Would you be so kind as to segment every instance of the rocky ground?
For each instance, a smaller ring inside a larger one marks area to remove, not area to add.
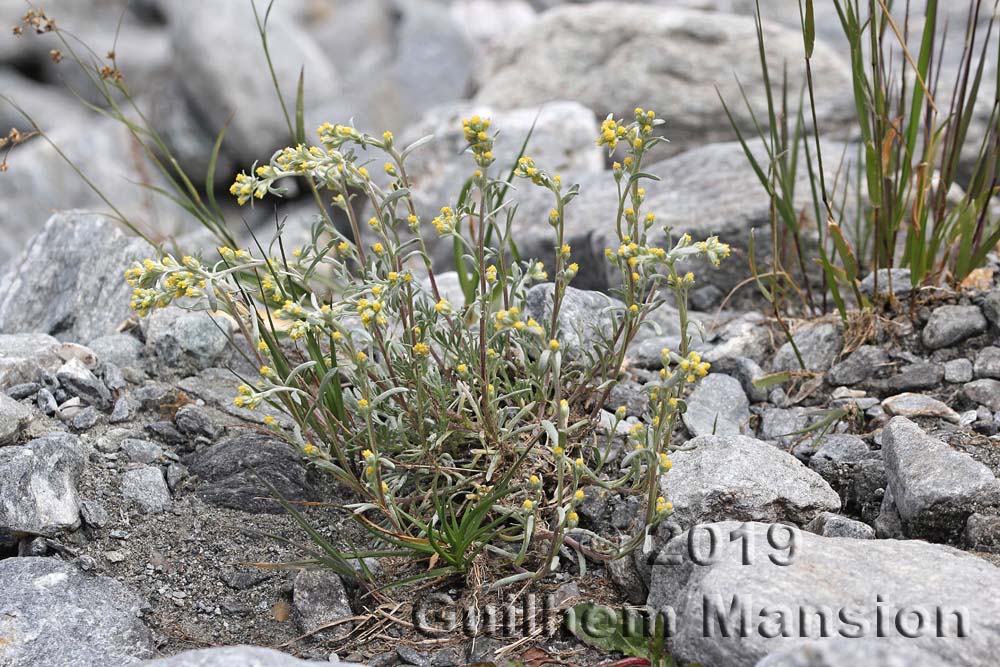
[[[1000,584],[1000,288],[997,256],[962,289],[928,288],[910,295],[906,272],[894,272],[895,300],[845,324],[833,317],[791,323],[808,372],[802,372],[783,333],[744,289],[723,300],[746,276],[747,234],[767,227],[770,204],[732,136],[714,88],[735,99],[734,70],[752,96],[761,94],[750,2],[719,0],[564,4],[554,0],[280,1],[269,25],[279,70],[289,83],[306,64],[309,125],[353,117],[364,130],[392,129],[408,141],[433,132],[437,141],[412,159],[416,202],[422,213],[439,209],[468,169],[458,119],[473,112],[491,116],[502,131],[497,157],[510,161],[533,123],[534,159],[584,188],[569,210],[568,241],[581,268],[560,315],[581,349],[603,330],[609,280],[603,256],[615,193],[605,157],[594,144],[599,117],[650,105],[667,118],[670,143],[647,169],[664,179],[649,186],[645,205],[678,232],[717,234],[737,251],[719,272],[701,271],[691,304],[706,333],[696,344],[714,371],[691,396],[681,437],[690,441],[661,483],[676,512],[647,552],[579,577],[567,571],[538,587],[567,605],[586,599],[675,611],[678,625],[670,646],[680,662],[720,666],[995,665],[1000,605],[989,591]],[[429,639],[406,627],[408,608],[425,590],[400,594],[401,607],[379,606],[332,574],[259,567],[301,557],[283,538],[304,541],[296,523],[269,499],[269,483],[289,499],[338,503],[342,493],[261,426],[263,415],[232,406],[242,362],[228,341],[234,332],[227,320],[169,309],[140,322],[130,316],[124,268],[152,250],[101,215],[70,208],[103,208],[49,146],[35,139],[15,149],[0,183],[0,647],[0,666],[146,664],[160,667],[330,664],[455,665],[520,656],[525,663],[601,664],[612,659],[565,638]],[[183,3],[132,1],[117,48],[125,76],[186,167],[203,170],[215,132],[237,108],[218,168],[222,182],[287,141],[247,7],[223,0]],[[70,64],[49,61],[49,41],[0,37],[0,91],[22,102],[128,215],[163,237],[177,232],[186,248],[207,243],[178,212],[125,180],[157,180],[122,129],[83,109],[58,83],[80,84]],[[895,608],[962,608],[972,623],[969,638],[842,636],[818,641],[813,630],[770,639],[756,629],[745,639],[704,636],[705,599],[753,596],[753,608],[874,607],[877,594]],[[817,103],[826,142],[851,142],[849,69],[830,6],[817,2],[820,38],[812,68],[826,84]],[[631,421],[643,412],[643,387],[659,370],[660,349],[677,346],[676,318],[665,308],[628,354],[627,375],[605,407],[625,406]],[[46,11],[104,52],[122,5],[111,0],[46,3]],[[774,61],[801,62],[797,1],[763,3]],[[637,506],[634,497],[594,496],[581,509],[581,524],[603,534],[629,531]],[[546,201],[519,191],[518,244],[525,256],[549,253]],[[288,239],[307,233],[310,204],[293,196],[279,207],[240,211],[258,229],[286,217]],[[331,507],[307,506],[302,510],[331,540],[363,542]],[[0,20],[13,25],[24,8],[19,0],[0,0]],[[795,371],[794,380],[764,389],[753,382],[777,371]],[[772,531],[774,522],[796,529],[794,554]],[[710,536],[722,536],[717,557],[692,565],[692,553],[711,553]],[[460,599],[476,593],[451,582],[439,590]],[[545,285],[531,293],[532,309],[545,310]],[[969,136],[982,136],[986,115],[976,112]],[[0,124],[25,126],[3,106]],[[456,289],[454,275],[443,274],[441,289]],[[451,249],[432,248],[444,264]],[[861,286],[873,294],[874,275]]]

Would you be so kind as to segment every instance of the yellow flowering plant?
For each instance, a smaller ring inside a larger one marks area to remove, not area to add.
[[[238,175],[229,192],[242,204],[282,194],[282,180],[304,177],[343,211],[352,232],[346,236],[324,218],[316,223],[310,242],[286,257],[277,238],[270,251],[221,247],[216,261],[167,255],[134,264],[125,276],[135,289],[132,306],[141,315],[170,303],[223,310],[235,319],[261,365],[257,383],[241,385],[235,404],[252,409],[266,403],[287,415],[295,427],[284,431],[273,418],[267,422],[277,435],[294,443],[308,460],[346,486],[357,500],[343,509],[384,543],[438,564],[421,577],[466,570],[482,553],[510,569],[494,585],[543,576],[559,568],[565,546],[575,552],[581,571],[589,560],[608,561],[638,548],[673,508],[660,494],[660,476],[670,469],[671,439],[687,393],[709,368],[689,346],[686,295],[695,277],[679,268],[683,260],[701,256],[716,265],[730,250],[714,237],[695,243],[687,234],[656,247],[650,240],[656,216],[643,213],[643,156],[661,140],[652,129],[663,122],[639,108],[629,122],[606,119],[597,142],[611,151],[625,143],[626,155],[611,171],[619,187],[618,246],[605,254],[620,271],[622,308],[613,314],[614,324],[588,357],[567,355],[558,313],[578,268],[564,239],[568,206],[579,191],[523,154],[501,179],[493,151],[496,134],[488,118],[472,117],[462,124],[474,165],[459,197],[428,222],[417,218],[405,160],[425,140],[401,149],[390,132],[375,137],[346,125],[325,124],[318,129],[318,144],[283,148],[266,163]],[[627,348],[645,320],[669,295],[678,306],[683,334],[679,351],[663,350],[660,380],[650,386],[647,418],[627,431],[631,448],[611,472],[610,453],[625,410],[601,424],[601,410],[621,372]],[[539,261],[512,261],[504,196],[518,179],[550,192],[554,206],[548,220],[553,232],[552,304],[543,322],[530,317],[525,295],[532,284],[549,279],[550,271]],[[626,539],[601,536],[580,525],[579,504],[600,488],[623,490],[645,497],[641,527]],[[428,250],[430,234],[455,245],[468,276],[465,303],[452,303],[440,292]],[[361,160],[370,151],[383,155],[388,184],[376,183]]]

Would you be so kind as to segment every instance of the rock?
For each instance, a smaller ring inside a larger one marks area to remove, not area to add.
[[[104,383],[110,390],[114,392],[122,390],[127,386],[127,382],[121,370],[115,365],[109,362],[104,365],[104,372],[103,377]]]
[[[110,520],[109,514],[103,505],[93,500],[85,500],[80,502],[80,513],[84,523],[94,528],[102,528],[108,524]]]
[[[884,399],[881,405],[887,415],[912,418],[919,417],[936,417],[945,419],[953,423],[958,423],[960,419],[958,414],[944,403],[927,395],[908,392]]]
[[[266,435],[241,433],[224,439],[215,445],[197,454],[189,470],[201,479],[197,492],[198,497],[210,504],[244,511],[274,513],[282,511],[277,503],[266,499],[274,496],[272,491],[263,480],[270,484],[287,500],[316,500],[315,492],[309,482],[306,469],[298,452],[289,445]]]
[[[673,468],[661,478],[662,494],[674,504],[674,517],[684,528],[699,522],[723,519],[782,521],[804,524],[823,511],[840,511],[840,498],[821,477],[788,454],[764,442],[740,435],[698,436],[686,444],[694,449],[678,451],[672,455]]]
[[[0,447],[16,443],[32,418],[32,411],[24,405],[4,394],[0,394]]]
[[[121,368],[128,367],[139,367],[144,345],[137,337],[127,334],[115,333],[96,338],[88,343],[88,347],[94,351],[102,363],[107,364],[109,363]]]
[[[892,489],[887,486],[884,492],[878,515],[873,525],[876,531],[876,534],[879,539],[904,539],[904,531],[901,518],[892,493]]]
[[[880,269],[876,272],[869,273],[861,282],[859,286],[860,291],[871,299],[875,294],[875,285],[877,277],[879,295],[887,295],[890,291],[890,282],[892,294],[899,298],[908,298],[912,292],[911,273],[910,269],[902,268],[894,268],[890,269]]]
[[[70,211],[52,216],[19,257],[9,263],[7,273],[0,278],[0,333],[42,332],[59,336],[61,340],[83,342],[113,332],[118,324],[130,316],[129,302],[132,289],[124,280],[123,273],[131,262],[149,255],[153,249],[144,241],[126,235],[117,223],[100,215],[78,211]],[[58,183],[47,183],[45,192],[58,191]]]
[[[965,384],[962,391],[967,399],[995,411],[1000,410],[1000,381],[992,379],[980,379]]]
[[[927,348],[934,350],[955,345],[972,336],[985,332],[987,328],[987,323],[979,306],[944,305],[937,308],[932,312],[922,333],[922,341]]]
[[[558,337],[564,355],[571,359],[590,360],[603,353],[598,346],[602,336],[607,336],[615,324],[615,317],[621,318],[625,304],[602,293],[568,287],[561,302],[558,319],[559,329]],[[526,314],[540,322],[550,322],[552,317],[552,299],[554,287],[553,283],[543,283],[529,289],[526,296]]]
[[[915,424],[904,417],[895,417],[883,428],[883,452],[889,484],[906,534],[911,537],[944,541],[956,539],[969,514],[1000,505],[1000,483],[989,469],[966,454],[953,449],[941,441],[926,434]]]
[[[79,359],[71,359],[61,366],[57,372],[56,376],[63,388],[71,395],[78,397],[83,401],[101,410],[110,409],[112,405],[110,391]]]
[[[989,321],[996,328],[1000,328],[1000,289],[996,289],[988,293],[983,300],[982,306],[982,310],[984,314]]]
[[[224,426],[216,422],[208,412],[202,408],[191,404],[187,404],[178,409],[174,420],[179,430],[184,434],[192,438],[203,437],[213,441],[222,435]]]
[[[37,382],[43,373],[53,373],[64,363],[58,354],[59,341],[49,335],[34,333],[25,333],[21,334],[0,334],[0,390],[19,384]],[[5,294],[0,288],[0,295]]]
[[[1000,570],[982,559],[944,546],[915,541],[876,540],[823,537],[781,526],[727,522],[703,525],[672,540],[657,557],[652,569],[649,605],[655,609],[672,608],[678,622],[670,653],[680,663],[696,662],[707,667],[750,667],[774,650],[790,650],[822,636],[868,638],[896,653],[919,648],[936,657],[936,663],[985,667],[995,662],[994,648],[1000,640],[1000,630],[975,619],[995,618],[1000,611],[1000,601],[984,592],[1000,584]],[[796,546],[795,550],[775,548],[788,543],[790,535]],[[880,632],[875,626],[877,613],[885,619]],[[938,619],[945,638],[935,637]],[[725,624],[731,634],[723,637],[720,624]],[[747,633],[741,633],[740,617],[745,619]],[[787,633],[784,637],[773,634],[783,626]],[[701,566],[695,566],[691,554],[697,554]],[[879,661],[848,664],[885,664]]]
[[[787,447],[799,440],[808,437],[808,433],[802,433],[802,431],[818,420],[822,419],[822,415],[818,411],[801,407],[765,409],[762,415],[760,431],[761,439],[776,442]]]
[[[143,513],[152,514],[163,512],[170,508],[172,501],[170,493],[159,467],[149,466],[139,468],[126,471],[121,477],[121,492],[124,499],[138,506]]]
[[[47,416],[53,416],[58,412],[59,408],[58,404],[52,393],[47,388],[41,388],[36,397],[36,403],[40,411]]]
[[[922,362],[909,365],[901,369],[899,373],[889,378],[886,383],[889,392],[896,393],[908,392],[917,390],[938,388],[944,377],[944,370],[941,364]]]
[[[745,357],[726,357],[720,362],[713,363],[713,371],[732,376],[738,380],[746,396],[751,403],[761,403],[767,400],[767,391],[754,385],[754,381],[758,380],[766,374],[755,360]]]
[[[973,363],[965,358],[959,358],[944,363],[944,380],[949,383],[956,384],[960,384],[968,382],[973,379]]]
[[[233,321],[223,315],[214,316],[202,311],[186,311],[173,306],[155,311],[144,320],[147,355],[164,369],[182,376],[193,375],[204,369],[219,366],[224,366],[232,359],[233,349],[229,341],[235,329]]]
[[[49,536],[63,530],[71,530],[79,527],[79,501],[77,489],[85,459],[77,436],[57,433],[33,440],[22,446],[0,447],[0,528],[13,532]]]
[[[125,664],[154,655],[154,641],[139,616],[147,604],[124,585],[110,578],[83,573],[71,565],[56,558],[9,558],[0,561],[0,587],[5,593],[0,599],[0,613],[5,641],[0,646],[0,663],[8,665],[44,665],[48,667],[102,667]]]
[[[195,650],[183,652],[170,657],[140,663],[135,667],[316,667],[317,663],[302,660],[269,648],[239,645]],[[325,667],[361,667],[334,660],[321,663]]]
[[[630,120],[636,107],[649,107],[668,120],[667,133],[677,149],[731,138],[732,128],[719,101],[719,93],[728,103],[741,130],[752,135],[754,126],[742,102],[736,79],[741,80],[755,110],[766,108],[754,24],[751,18],[721,13],[712,14],[670,7],[651,7],[622,3],[602,3],[584,6],[569,5],[552,10],[508,38],[489,61],[477,99],[485,103],[515,107],[530,107],[561,98],[579,101],[603,118],[610,113]],[[836,126],[849,118],[849,72],[845,62],[821,42],[816,44],[814,76],[827,85],[817,99],[817,112],[824,127]],[[796,90],[802,83],[801,68],[790,64],[801,60],[802,46],[798,29],[793,31],[765,21],[764,34],[771,62],[789,62],[789,85]],[[627,90],[619,90],[619,82],[628,80]],[[609,98],[610,89],[619,91]]]
[[[231,371],[223,368],[209,368],[193,376],[185,378],[177,382],[177,387],[189,397],[201,399],[207,404],[229,415],[251,423],[262,424],[265,417],[272,417],[281,428],[291,427],[290,418],[268,405],[263,404],[255,410],[234,406],[233,400],[238,394],[238,387],[243,381]],[[167,386],[175,395],[178,390]]]
[[[96,426],[100,419],[100,414],[93,406],[89,406],[82,409],[74,415],[71,420],[71,426],[76,431],[84,431]]]
[[[310,633],[315,632],[331,623],[353,615],[344,585],[340,578],[335,572],[327,570],[303,570],[297,574],[294,581],[293,604],[296,624],[302,633]],[[351,624],[341,624],[322,633],[321,637],[332,638],[346,635],[351,629]]]
[[[122,440],[121,449],[130,462],[148,465],[157,462],[162,458],[164,453],[162,447],[156,443],[150,441],[132,438]]]
[[[253,10],[247,4],[223,0],[208,0],[195,5],[187,3],[170,3],[170,27],[175,67],[185,75],[179,78],[196,117],[202,118],[212,136],[229,123],[224,150],[246,166],[257,160],[266,161],[275,150],[293,143],[270,77]],[[267,25],[269,43],[281,47],[271,49],[272,62],[286,103],[294,109],[300,70],[305,72],[305,99],[315,106],[333,101],[342,93],[337,73],[320,47],[283,12],[272,12]],[[314,126],[308,129],[313,137]]]
[[[977,379],[985,378],[1000,379],[1000,347],[991,346],[982,349],[976,355],[974,367],[974,374]]]
[[[636,382],[628,381],[618,383],[613,386],[604,407],[610,411],[614,411],[621,407],[625,407],[627,416],[639,418],[647,411],[649,403],[647,393],[643,390],[643,386]]]
[[[835,488],[847,486],[845,478],[849,476],[850,469],[856,464],[877,455],[870,451],[866,443],[859,437],[847,434],[828,434],[820,438],[818,448],[809,461],[809,467],[817,472]]]
[[[870,526],[862,522],[833,513],[825,512],[819,515],[804,527],[807,531],[827,537],[838,537],[858,539],[876,539],[875,530]]]
[[[861,665],[877,665],[881,667],[938,667],[942,665],[939,658],[929,651],[899,642],[895,644],[889,644],[876,638],[849,639],[840,637],[794,644],[791,648],[780,649],[770,654],[757,663],[755,667],[853,667]]]
[[[108,420],[110,424],[116,424],[128,421],[132,418],[133,413],[135,409],[135,404],[130,398],[123,396],[116,400]]]
[[[6,395],[13,399],[18,401],[35,396],[41,387],[40,383],[34,382],[28,382],[11,386],[6,391]]]
[[[975,513],[967,518],[963,539],[964,546],[977,551],[1000,552],[1000,516]]]
[[[827,382],[834,386],[848,386],[856,384],[868,379],[878,372],[881,368],[889,363],[888,353],[882,348],[870,345],[862,345],[843,360],[831,367],[827,374]]]
[[[682,414],[682,419],[689,432],[694,436],[718,434],[719,435],[738,434],[743,432],[750,417],[748,400],[739,381],[728,375],[717,373],[712,373],[701,380],[687,399],[687,410]]]
[[[828,371],[837,359],[843,347],[843,331],[841,323],[820,321],[805,324],[793,332],[794,341],[802,357],[806,370],[817,371]],[[775,372],[783,371],[802,370],[790,341],[786,342],[776,351],[773,362],[773,368]]]

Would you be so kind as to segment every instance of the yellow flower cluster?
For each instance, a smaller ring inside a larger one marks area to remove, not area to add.
[[[482,168],[487,168],[496,160],[492,152],[494,141],[489,131],[491,120],[476,115],[462,121],[465,139],[468,143],[477,164]]]
[[[432,220],[432,224],[440,235],[445,236],[451,234],[455,231],[457,222],[456,216],[452,208],[445,206],[440,211],[440,215],[436,217]]]

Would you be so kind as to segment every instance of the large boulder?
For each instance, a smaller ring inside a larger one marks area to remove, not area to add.
[[[135,663],[154,654],[154,641],[139,616],[147,604],[133,592],[114,579],[85,573],[56,558],[25,557],[0,560],[0,652],[0,665],[44,665],[48,667],[102,667]]]
[[[689,441],[684,449],[671,454],[673,465],[670,471],[661,477],[661,492],[674,506],[673,518],[684,528],[702,522],[729,519],[752,521],[789,521],[800,525],[808,522],[824,511],[839,512],[841,504],[840,499],[826,481],[791,455],[767,443],[742,435],[704,435]]]
[[[60,342],[47,334],[33,333],[23,333],[21,334],[0,334],[0,390],[19,384],[38,381],[42,373],[54,373],[64,362],[59,354]],[[0,291],[0,304],[3,298]]]
[[[124,271],[133,261],[149,256],[154,250],[144,241],[126,234],[117,223],[101,215],[76,211],[53,215],[0,279],[0,333],[42,332],[73,342],[86,342],[101,335],[113,333],[118,325],[130,316],[130,296],[132,289],[124,279]],[[47,187],[58,189],[54,184]]]
[[[906,534],[911,537],[935,540],[956,540],[962,532],[966,519],[975,512],[1000,506],[1000,483],[990,469],[967,454],[951,448],[942,441],[927,434],[918,426],[904,417],[895,417],[883,428],[883,453],[889,485]]]
[[[777,524],[727,522],[702,525],[673,539],[658,555],[653,566],[648,605],[674,615],[676,626],[671,646],[674,657],[683,664],[693,662],[708,667],[752,667],[768,653],[793,650],[820,640],[831,643],[841,637],[874,642],[891,652],[926,651],[942,664],[984,667],[995,664],[996,647],[1000,644],[1000,629],[993,621],[1000,613],[1000,600],[988,593],[1000,585],[1000,569],[979,558],[948,547],[923,542],[822,537]],[[876,660],[847,664],[886,664]],[[811,665],[824,663],[778,663]]]
[[[754,133],[753,124],[740,96],[738,78],[758,115],[766,109],[765,88],[760,66],[754,21],[749,17],[665,7],[650,7],[634,4],[602,2],[581,6],[570,5],[554,9],[511,36],[490,61],[477,98],[486,103],[515,107],[536,106],[558,98],[580,101],[602,118],[610,113],[631,119],[634,107],[652,108],[668,121],[666,131],[677,149],[732,138],[732,130],[718,96],[722,94],[743,132]],[[854,117],[848,65],[843,58],[818,41],[812,59],[813,77],[818,81],[816,105],[819,121],[825,129],[837,128]],[[763,28],[771,67],[788,66],[790,90],[799,90],[803,80],[803,46],[801,32],[765,22]]]

